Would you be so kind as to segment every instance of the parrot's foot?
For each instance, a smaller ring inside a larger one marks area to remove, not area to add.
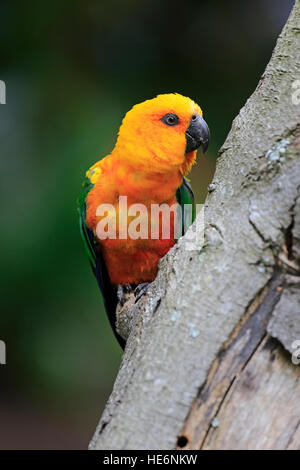
[[[117,290],[117,297],[119,302],[122,307],[127,299],[127,294],[131,292],[132,292],[132,286],[129,284],[123,285],[119,284]]]
[[[134,290],[135,299],[135,303],[146,293],[151,283],[150,282],[146,282],[138,285],[137,286]]]

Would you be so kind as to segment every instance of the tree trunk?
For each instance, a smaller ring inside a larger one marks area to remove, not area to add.
[[[300,364],[296,365],[300,344],[300,196],[300,94],[295,87],[300,76],[300,0],[297,0],[286,26],[279,38],[271,59],[255,91],[233,122],[232,128],[220,152],[215,175],[205,202],[204,243],[197,239],[192,248],[188,237],[196,227],[196,223],[161,262],[158,276],[145,296],[135,305],[128,302],[118,316],[117,326],[120,333],[128,338],[121,366],[111,395],[90,445],[94,449],[300,449]]]

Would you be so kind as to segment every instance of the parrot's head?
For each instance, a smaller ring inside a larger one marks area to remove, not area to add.
[[[164,172],[178,170],[184,175],[188,172],[196,157],[196,151],[201,145],[204,153],[207,149],[210,135],[208,126],[204,120],[201,108],[192,100],[179,94],[162,94],[153,99],[145,101],[134,106],[126,115],[121,125],[115,150],[131,167],[148,172]]]

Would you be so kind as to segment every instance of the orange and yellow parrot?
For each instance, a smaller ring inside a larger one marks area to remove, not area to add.
[[[144,237],[136,239],[120,236],[120,225],[116,223],[116,233],[111,237],[99,237],[98,223],[104,216],[97,211],[101,205],[115,209],[114,217],[118,214],[120,196],[127,196],[127,207],[133,204],[143,204],[151,215],[151,204],[166,204],[171,207],[175,202],[180,203],[184,212],[184,205],[189,203],[194,205],[193,193],[189,184],[184,177],[189,171],[195,160],[197,150],[201,145],[204,153],[209,144],[209,129],[202,116],[202,110],[194,101],[179,94],[162,94],[154,98],[135,105],[126,115],[120,128],[116,144],[112,152],[95,164],[87,171],[79,201],[80,226],[81,232],[91,265],[103,295],[107,312],[114,331],[121,345],[125,343],[115,331],[115,313],[118,300],[122,302],[124,292],[131,288],[138,298],[143,294],[148,286],[156,277],[159,261],[176,242],[173,228],[168,239],[163,237],[160,229],[158,238]],[[109,216],[109,208],[104,215]]]

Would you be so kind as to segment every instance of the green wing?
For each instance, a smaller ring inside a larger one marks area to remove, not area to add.
[[[93,231],[88,228],[85,223],[86,217],[86,199],[88,194],[94,185],[91,182],[87,176],[83,183],[81,192],[78,199],[79,222],[81,235],[84,245],[85,250],[87,254],[94,274],[96,278],[104,300],[105,307],[111,326],[118,341],[121,347],[124,349],[125,343],[124,339],[116,332],[115,321],[116,323],[116,318],[115,314],[117,305],[117,294],[115,286],[111,284],[103,256],[99,245]]]
[[[181,214],[181,233],[184,234],[195,219],[196,213],[194,197],[193,191],[190,184],[185,177],[183,178],[183,182],[181,186],[177,189],[176,196],[177,201],[181,206],[182,211]]]
[[[78,205],[79,219],[80,231],[81,235],[84,245],[85,250],[87,254],[93,269],[97,268],[96,267],[97,257],[95,246],[94,237],[91,231],[87,228],[85,223],[86,215],[86,198],[89,192],[94,186],[91,182],[87,176],[83,182],[81,192],[78,199]]]

